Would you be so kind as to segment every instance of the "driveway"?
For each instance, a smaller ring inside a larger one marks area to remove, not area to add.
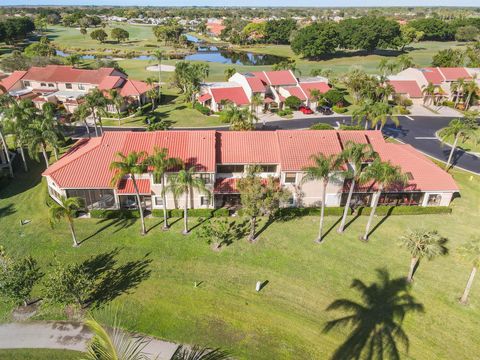
[[[64,349],[85,352],[87,348],[87,343],[91,339],[92,335],[88,329],[82,323],[66,322],[26,322],[24,323],[12,323],[0,325],[0,349],[42,348],[53,349]],[[151,339],[150,343],[143,351],[148,354],[150,359],[169,360],[177,348],[176,344],[155,339]]]

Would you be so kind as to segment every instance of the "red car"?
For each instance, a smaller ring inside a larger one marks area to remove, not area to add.
[[[300,106],[299,108],[299,112],[300,111],[304,114],[313,114],[314,112],[307,106]]]

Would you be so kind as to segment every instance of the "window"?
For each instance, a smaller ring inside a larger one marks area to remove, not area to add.
[[[291,184],[295,184],[296,182],[296,173],[292,172],[287,172],[285,175],[285,183]]]
[[[155,206],[161,206],[165,205],[163,203],[163,198],[160,196],[155,196],[154,198],[154,202]]]
[[[26,87],[30,87],[31,83],[30,85],[30,81],[24,81],[24,86]]]
[[[203,196],[200,197],[200,202],[201,206],[208,206],[210,205],[210,201],[209,197]]]
[[[275,165],[259,165],[259,167],[263,173],[275,173],[277,168],[277,166]]]
[[[203,173],[199,175],[200,179],[202,179],[205,185],[206,184],[210,184],[211,182],[211,175],[207,173]]]
[[[40,86],[42,87],[46,87],[47,86],[46,83],[41,83]]]
[[[85,88],[83,84],[79,84],[78,87],[79,90],[85,90]]]
[[[48,83],[48,87],[49,87],[53,88],[54,86],[54,84],[52,83]]]
[[[443,197],[439,194],[430,194],[428,197],[427,205],[430,206],[439,206],[442,198]]]
[[[65,85],[66,89],[72,89],[72,84],[70,83],[66,83]]]
[[[295,205],[295,201],[294,197],[290,197],[287,201],[287,205],[289,206],[293,206]]]
[[[244,171],[244,165],[217,165],[217,172],[220,173],[243,173]]]
[[[114,193],[112,189],[70,189],[66,191],[67,197],[78,197],[82,199],[85,206],[89,209],[108,208],[112,208],[116,205]]]

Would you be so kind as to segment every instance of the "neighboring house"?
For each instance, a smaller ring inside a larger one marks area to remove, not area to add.
[[[382,205],[448,206],[454,194],[459,190],[452,177],[409,145],[386,143],[380,131],[316,131],[312,130],[298,131],[260,131],[250,132],[216,131],[111,132],[105,132],[102,137],[80,140],[58,161],[49,167],[43,174],[47,180],[49,194],[57,202],[61,196],[76,196],[84,199],[87,209],[100,209],[136,208],[132,179],[126,178],[112,186],[111,179],[114,173],[108,168],[118,152],[144,151],[151,155],[155,147],[168,148],[169,156],[181,158],[187,167],[195,167],[197,175],[204,180],[213,195],[212,200],[194,190],[189,208],[200,208],[237,207],[240,203],[240,194],[237,187],[238,180],[244,176],[249,166],[260,165],[262,177],[273,176],[279,178],[281,185],[289,189],[293,195],[285,206],[318,206],[322,198],[322,187],[319,181],[302,183],[304,167],[312,165],[311,154],[322,153],[326,155],[340,153],[346,142],[370,143],[383,159],[401,167],[410,180],[404,188],[387,188],[379,200]],[[169,184],[157,183],[150,171],[137,177],[143,204],[149,210],[162,207],[162,187]],[[326,198],[326,206],[341,206],[345,204],[350,183],[339,177],[328,184]],[[375,183],[356,187],[353,200],[359,205],[371,205]],[[183,204],[182,198],[176,199],[167,191],[167,208],[175,208],[177,204]]]
[[[292,71],[288,70],[281,70],[279,71],[266,71],[243,73],[236,73],[229,78],[228,82],[212,83],[207,83],[202,85],[198,101],[204,105],[209,107],[214,111],[218,111],[222,108],[217,106],[219,100],[226,99],[230,100],[238,106],[244,106],[250,104],[254,95],[259,95],[263,100],[262,110],[267,110],[275,108],[283,108],[285,99],[290,96],[297,96],[305,105],[314,107],[316,104],[311,97],[311,90],[315,89],[322,93],[326,92],[331,88],[328,84],[328,79],[322,77],[296,78]],[[213,99],[214,93],[221,94],[217,99]]]
[[[390,76],[388,79],[388,83],[393,86],[395,93],[398,95],[411,100],[415,104],[422,104],[424,96],[423,95],[422,90],[418,84],[415,80],[411,80],[403,79],[397,76]]]
[[[94,70],[77,69],[70,66],[56,65],[49,65],[44,67],[32,67],[26,71],[15,71],[9,76],[1,80],[0,84],[6,88],[10,95],[20,99],[29,98],[39,107],[46,102],[59,103],[64,105],[65,109],[69,112],[73,112],[76,108],[83,100],[82,99],[91,89],[98,88],[106,92],[111,89],[118,89],[120,93],[124,96],[126,103],[136,103],[140,105],[148,101],[147,92],[150,88],[146,83],[128,79],[127,75],[120,71],[113,68],[102,68]]]
[[[223,19],[208,19],[206,25],[207,30],[208,34],[215,37],[219,37],[221,34],[222,30],[226,27],[223,23]]]

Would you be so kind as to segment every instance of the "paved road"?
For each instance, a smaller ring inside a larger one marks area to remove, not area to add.
[[[452,118],[450,117],[426,116],[417,116],[413,117],[399,116],[400,125],[396,128],[392,123],[385,125],[384,134],[411,145],[422,152],[441,161],[447,161],[450,147],[443,144],[435,138],[435,133],[439,130],[447,125]],[[308,118],[279,120],[267,122],[265,127],[261,124],[257,124],[257,129],[269,130],[284,129],[305,129],[318,122],[328,123],[334,126],[341,123],[350,124],[351,118],[347,116],[323,117],[313,116]],[[454,165],[469,171],[480,174],[480,160],[477,156],[466,153],[461,150],[457,150],[454,160]],[[82,126],[77,126],[71,134],[73,137],[86,137],[86,129]],[[135,128],[113,127],[109,127],[107,131],[146,131],[142,127]],[[203,128],[213,130],[227,130],[228,126]],[[200,128],[178,128],[178,130],[199,130]],[[92,127],[90,130],[94,136],[94,131]]]
[[[87,348],[87,343],[91,337],[91,333],[83,324],[71,322],[28,322],[24,323],[0,324],[0,349],[40,348],[73,350],[84,352]],[[148,355],[150,359],[169,360],[178,346],[173,343],[152,339],[150,343],[145,347],[144,352]]]

